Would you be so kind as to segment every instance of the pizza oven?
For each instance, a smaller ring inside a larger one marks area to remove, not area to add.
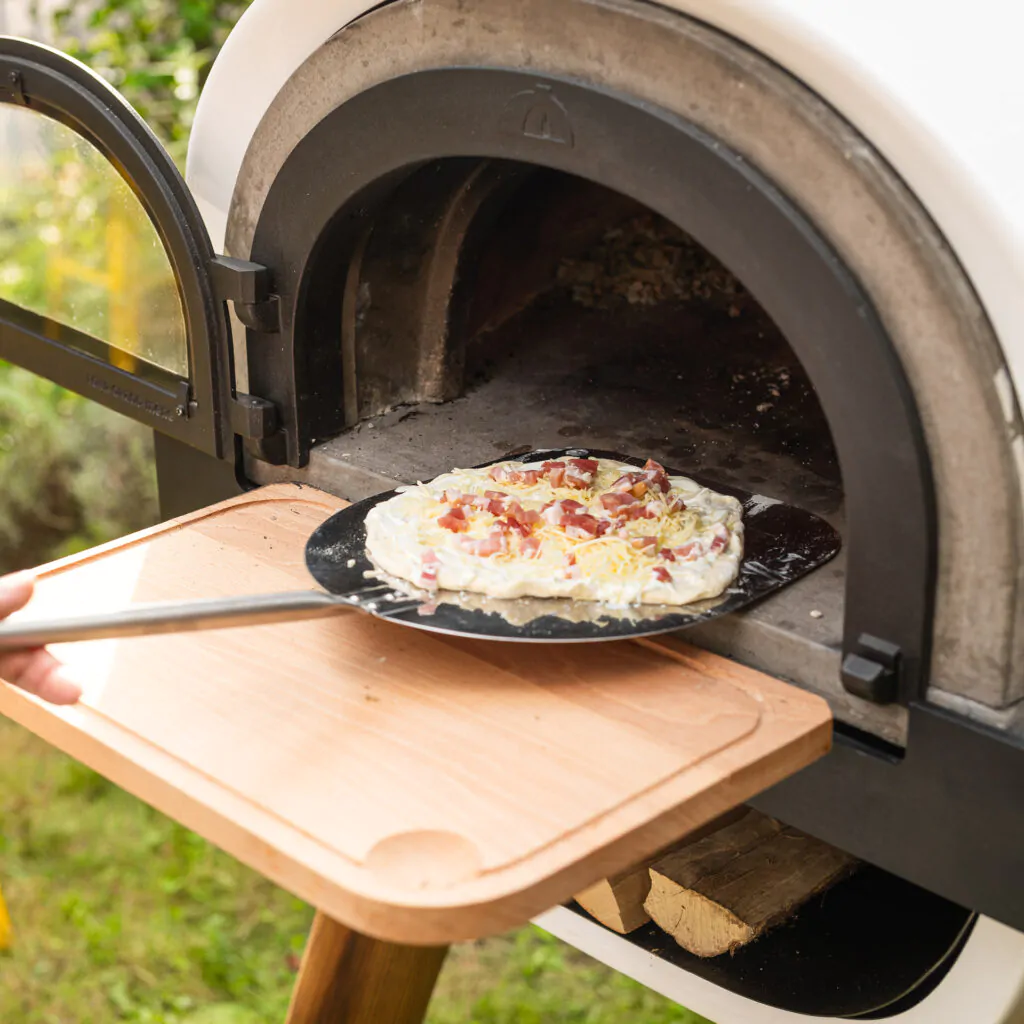
[[[825,696],[837,719],[834,752],[756,800],[757,806],[878,866],[880,881],[860,907],[887,908],[905,945],[930,950],[913,969],[915,995],[878,1016],[893,1015],[928,995],[961,953],[978,913],[986,928],[1024,928],[1019,866],[1024,855],[1021,655],[1024,438],[1013,369],[1019,308],[985,292],[951,235],[971,218],[926,200],[892,135],[874,139],[835,95],[825,95],[757,38],[757,20],[718,27],[682,12],[689,4],[610,0],[401,0],[375,5],[337,2],[295,15],[282,0],[263,0],[243,18],[213,70],[197,114],[185,190],[131,116],[100,130],[79,69],[65,94],[52,81],[56,59],[6,43],[0,101],[47,112],[80,131],[123,171],[156,224],[183,301],[188,371],[152,366],[0,303],[0,353],[154,426],[163,511],[175,515],[254,485],[294,480],[352,499],[515,452],[572,445],[639,455],[820,514],[843,535],[837,558],[747,611],[694,627],[688,639]],[[719,966],[704,978],[768,1003],[813,1014],[815,1001],[789,997],[792,942],[814,942],[814,931],[779,940],[783,980],[768,994]],[[871,943],[869,924],[842,926],[848,908],[819,926],[854,949]],[[551,925],[587,949],[578,922]]]

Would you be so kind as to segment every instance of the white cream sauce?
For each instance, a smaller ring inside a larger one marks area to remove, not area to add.
[[[541,546],[534,557],[526,558],[519,552],[517,536],[510,537],[509,551],[481,557],[463,550],[462,539],[484,539],[494,530],[495,516],[467,508],[468,531],[456,534],[438,525],[438,519],[451,509],[443,498],[446,491],[483,495],[485,491],[500,491],[512,496],[525,510],[540,510],[547,502],[568,498],[586,505],[585,511],[601,519],[609,516],[598,499],[616,479],[638,467],[601,459],[593,486],[588,491],[552,486],[545,478],[533,485],[493,481],[488,470],[454,470],[427,483],[401,488],[396,496],[372,508],[366,518],[367,554],[383,571],[421,587],[425,552],[436,554],[437,587],[443,590],[473,592],[496,598],[547,597],[599,601],[615,607],[642,604],[680,605],[720,595],[737,577],[743,551],[742,505],[734,498],[710,490],[685,477],[670,477],[671,490],[665,495],[648,493],[643,502],[681,497],[688,507],[682,511],[631,521],[621,528],[627,534],[577,539],[543,520],[533,530]],[[669,562],[656,552],[675,548],[696,540],[697,557]],[[653,555],[634,549],[629,539],[657,535]],[[725,529],[728,541],[720,551],[708,551],[711,541]],[[668,570],[670,581],[659,580],[654,567]],[[511,461],[503,464],[513,468],[540,468]]]

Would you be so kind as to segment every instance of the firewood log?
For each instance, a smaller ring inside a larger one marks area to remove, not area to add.
[[[858,862],[847,854],[755,811],[749,811],[736,822],[660,858],[650,868],[651,885],[643,907],[651,919],[687,950],[701,957],[711,957],[737,949],[793,915],[801,905],[852,871]]]

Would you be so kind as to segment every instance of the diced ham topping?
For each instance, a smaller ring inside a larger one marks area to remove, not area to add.
[[[547,461],[542,464],[542,471],[546,473],[549,481],[552,487],[563,487],[566,469],[566,463],[561,461]]]
[[[601,504],[606,510],[615,514],[621,509],[638,503],[638,499],[628,491],[624,492],[620,491],[610,491],[601,495],[599,499]]]
[[[422,553],[421,560],[421,572],[420,577],[421,583],[427,590],[432,590],[437,588],[437,571],[440,561],[435,553],[432,549],[428,549]]]
[[[652,519],[657,518],[657,514],[648,504],[648,507],[638,502],[623,507],[616,512],[617,517],[626,521],[634,521],[640,519]]]
[[[440,526],[456,534],[469,531],[468,508],[487,512],[495,517],[494,529],[484,538],[461,537],[459,544],[469,553],[483,558],[509,551],[509,537],[518,536],[518,549],[523,557],[536,557],[542,542],[532,534],[535,526],[543,520],[562,529],[572,539],[590,539],[611,533],[627,541],[633,549],[669,562],[692,560],[724,549],[730,540],[728,530],[719,523],[709,544],[696,539],[673,549],[659,548],[657,536],[630,536],[625,524],[687,509],[682,497],[654,498],[653,494],[666,495],[671,486],[665,468],[650,458],[642,469],[621,475],[599,499],[606,516],[591,515],[583,503],[570,499],[547,502],[540,510],[526,509],[511,494],[500,490],[486,490],[483,495],[446,490],[443,500],[452,508],[437,519]],[[592,487],[599,467],[593,458],[544,462],[538,469],[514,469],[508,466],[495,466],[489,471],[493,481],[531,485],[546,477],[553,487],[567,486],[581,491]],[[425,587],[436,588],[439,561],[432,550],[423,554],[422,582]],[[670,583],[672,578],[666,567],[656,566],[653,570],[657,579]],[[566,558],[568,576],[577,574],[575,557],[571,552]],[[642,499],[650,493],[653,498],[645,504]]]
[[[716,553],[724,549],[728,543],[729,537],[727,529],[720,524],[717,524],[714,531],[715,535],[709,546],[709,553]]]
[[[568,487],[581,490],[588,489],[593,485],[595,475],[598,469],[598,464],[596,460],[588,459],[569,459],[566,466],[564,483]]]
[[[464,538],[460,541],[462,548],[470,554],[482,557],[489,557],[495,554],[507,551],[508,547],[506,536],[499,528],[491,532],[486,538],[478,539]]]
[[[464,510],[461,506],[456,506],[447,513],[438,519],[438,524],[443,528],[456,533],[465,532],[469,529],[469,524],[466,519]]]
[[[670,488],[670,483],[666,471],[662,465],[649,458],[642,471],[643,478],[652,488],[655,487],[666,493]]]
[[[695,559],[699,557],[703,554],[703,546],[699,540],[694,540],[673,549],[672,552],[676,559],[686,561]]]
[[[659,539],[655,536],[641,536],[632,539],[630,543],[633,548],[645,553],[653,554]]]
[[[538,469],[513,469],[507,466],[500,465],[492,467],[489,471],[490,478],[497,482],[535,485],[543,475],[543,471]]]
[[[510,514],[503,519],[498,521],[497,526],[506,533],[517,532],[520,536],[525,537],[531,533],[532,529],[530,525],[521,522]]]
[[[612,483],[610,490],[618,492],[630,492],[636,484],[642,481],[643,477],[642,473],[638,472],[633,472],[622,475]]]
[[[602,522],[592,515],[585,514],[568,514],[563,516],[562,525],[567,536],[579,539],[598,536],[605,531],[601,531]],[[606,524],[605,530],[609,529]]]
[[[582,504],[572,499],[564,499],[549,503],[542,508],[540,515],[545,521],[554,526],[562,526],[568,516],[577,514],[584,508]]]
[[[445,502],[456,507],[471,507],[483,511],[489,511],[496,516],[503,513],[506,501],[511,497],[503,492],[493,491],[487,491],[483,496],[447,490],[444,496]]]

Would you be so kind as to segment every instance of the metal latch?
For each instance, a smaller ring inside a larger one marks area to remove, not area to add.
[[[247,328],[264,333],[276,333],[280,331],[280,317],[278,296],[271,293],[271,275],[269,269],[263,265],[229,256],[218,255],[212,258],[209,266],[215,292],[220,300],[232,302],[239,321]]]
[[[898,673],[900,649],[897,645],[868,634],[861,634],[853,650],[846,654],[842,663],[841,676],[844,688],[853,695],[880,704],[888,704],[896,700],[898,692]]]
[[[277,408],[274,403],[260,397],[243,393],[235,396],[232,401],[230,415],[232,431],[243,438],[257,440],[269,438],[277,431],[279,424]]]

